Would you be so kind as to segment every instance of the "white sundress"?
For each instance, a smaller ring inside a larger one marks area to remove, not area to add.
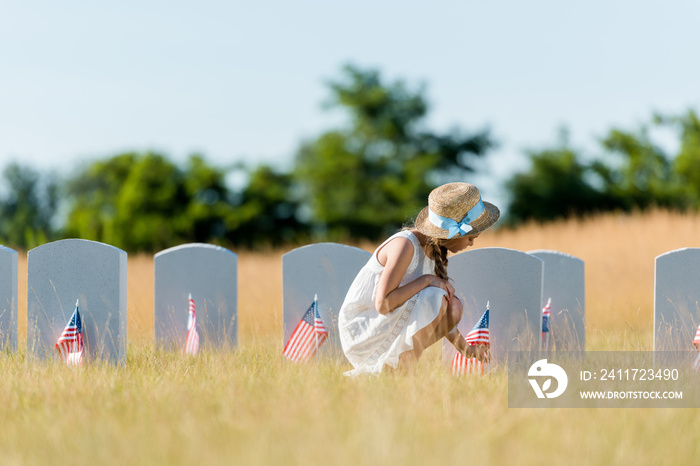
[[[384,269],[377,259],[377,252],[392,239],[402,237],[409,239],[414,247],[413,257],[399,286],[403,286],[425,274],[434,274],[434,261],[427,257],[416,236],[409,231],[404,230],[397,233],[380,245],[360,271],[350,287],[339,313],[339,334],[344,353],[355,369],[345,374],[354,375],[362,373],[380,373],[385,363],[394,368],[398,365],[400,353],[413,349],[413,336],[436,319],[446,292],[438,287],[426,287],[398,308],[385,315],[379,314],[374,305],[375,293],[379,278]]]

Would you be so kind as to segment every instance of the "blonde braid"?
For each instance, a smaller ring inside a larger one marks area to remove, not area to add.
[[[435,275],[444,280],[448,280],[449,278],[447,272],[448,261],[447,256],[447,248],[440,243],[440,240],[434,238],[430,238],[429,243],[432,248],[431,255],[434,261],[435,261],[434,272]]]

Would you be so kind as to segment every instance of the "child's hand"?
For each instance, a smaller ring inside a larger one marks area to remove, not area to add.
[[[431,286],[440,288],[446,291],[447,295],[448,301],[451,300],[455,293],[455,288],[447,281],[440,278],[435,275],[428,274],[423,276],[427,282],[426,287]]]
[[[472,358],[476,358],[480,361],[484,363],[488,363],[490,358],[488,353],[489,345],[468,345],[465,356]]]

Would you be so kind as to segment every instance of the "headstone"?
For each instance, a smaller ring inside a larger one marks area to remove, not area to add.
[[[684,248],[665,253],[656,257],[655,266],[654,328],[654,350],[682,351],[695,349],[692,342],[700,320],[700,248]]]
[[[349,288],[357,274],[372,255],[358,248],[334,243],[320,243],[298,248],[283,255],[283,343],[286,343],[292,333],[313,301],[314,295],[318,295],[318,307],[320,316],[329,332],[328,338],[318,351],[320,355],[341,356],[342,350],[338,333],[338,313]]]
[[[155,290],[155,298],[154,327],[156,344],[171,349],[183,349],[185,342],[189,307],[187,295],[191,294],[196,307],[197,327],[200,339],[200,348],[231,348],[237,346],[238,324],[238,258],[236,254],[227,249],[215,245],[194,243],[174,247],[160,252],[154,256]]]
[[[17,298],[18,294],[18,253],[11,249],[0,245],[0,350],[7,349],[13,351],[17,350],[18,328]]]
[[[66,239],[43,245],[28,251],[27,329],[27,348],[30,355],[46,358],[58,357],[55,345],[75,309],[76,302],[79,298],[85,346],[85,356],[87,360],[105,360],[115,363],[126,363],[126,342],[127,256],[126,252],[112,246],[97,242],[79,239]]]
[[[559,351],[585,351],[585,284],[584,263],[581,259],[558,251],[546,250],[535,250],[528,253],[544,261],[543,300],[541,309],[551,297],[550,340],[550,349],[555,349]]]
[[[457,296],[463,302],[463,317],[457,327],[464,336],[472,329],[486,309],[487,301],[490,305],[489,320],[491,368],[505,361],[508,351],[538,351],[541,332],[541,310],[544,264],[542,260],[524,252],[503,248],[482,248],[464,252],[449,258],[448,275],[453,281]],[[456,350],[447,340],[443,338],[443,358],[446,363],[451,363]]]

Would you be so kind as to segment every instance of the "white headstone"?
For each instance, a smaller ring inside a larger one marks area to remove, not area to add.
[[[238,306],[238,258],[236,254],[227,249],[215,245],[194,243],[174,247],[160,252],[154,256],[155,290],[155,298],[154,327],[156,344],[171,349],[183,349],[185,342],[189,308],[188,295],[191,294],[196,307],[197,325],[201,349],[209,347],[230,348],[237,346],[238,324],[237,310]]]
[[[13,351],[17,349],[18,329],[17,307],[18,285],[18,253],[14,250],[0,245],[0,350],[4,349],[8,349]]]
[[[283,343],[286,343],[292,333],[313,301],[314,295],[318,295],[318,307],[320,316],[329,332],[328,338],[318,352],[322,355],[343,355],[338,334],[338,314],[347,292],[357,274],[372,255],[358,248],[334,243],[320,243],[298,248],[283,255]]]
[[[467,251],[449,258],[448,275],[453,281],[457,296],[462,300],[464,312],[458,328],[464,337],[472,329],[486,309],[487,301],[490,305],[489,326],[491,345],[490,354],[492,362],[499,363],[504,362],[508,351],[538,351],[541,332],[541,310],[544,264],[542,260],[523,252],[504,248],[484,248]],[[446,362],[451,362],[455,352],[454,348],[447,340],[443,338],[443,357]]]
[[[555,348],[560,351],[585,351],[585,284],[584,263],[581,259],[558,251],[546,250],[535,250],[528,253],[544,261],[543,299],[542,308],[551,297],[550,340],[550,349]]]
[[[118,248],[98,242],[78,239],[66,239],[43,245],[28,251],[27,341],[28,354],[44,358],[58,357],[55,345],[75,309],[76,300],[79,300],[87,360],[106,360],[117,363],[126,363],[126,345],[127,253]]]
[[[654,328],[654,349],[675,351],[690,350],[694,349],[692,342],[696,332],[700,319],[700,248],[684,248],[665,253],[656,257],[655,266]]]

